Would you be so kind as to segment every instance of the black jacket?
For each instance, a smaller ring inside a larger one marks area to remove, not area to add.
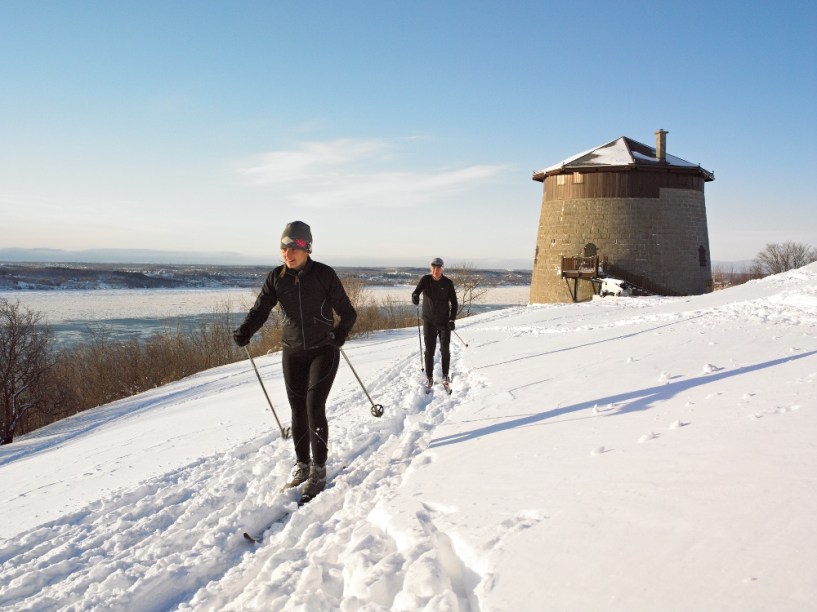
[[[354,325],[357,315],[336,273],[330,266],[314,261],[310,257],[301,271],[288,270],[283,264],[269,273],[255,303],[236,333],[248,340],[264,323],[275,305],[279,303],[284,317],[282,328],[282,344],[287,348],[304,350],[324,345],[330,341],[333,328],[333,310],[341,317],[338,327],[348,335]]]
[[[455,321],[458,309],[458,304],[456,292],[452,281],[444,275],[436,282],[430,273],[422,277],[412,295],[417,297],[422,293],[423,297],[422,316],[423,320],[439,327],[447,327],[449,321]]]

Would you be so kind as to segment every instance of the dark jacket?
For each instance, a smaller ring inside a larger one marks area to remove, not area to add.
[[[423,297],[422,316],[423,320],[439,327],[447,327],[449,321],[455,321],[458,309],[458,302],[454,285],[450,278],[442,275],[439,281],[435,281],[430,273],[422,277],[412,295],[418,297],[421,293]]]
[[[304,350],[324,345],[330,341],[333,328],[333,309],[340,317],[339,327],[347,336],[354,325],[357,315],[336,273],[330,266],[314,261],[310,257],[301,271],[288,270],[283,264],[269,273],[255,303],[236,333],[248,340],[264,323],[275,305],[279,303],[284,317],[282,328],[282,344],[287,348]]]

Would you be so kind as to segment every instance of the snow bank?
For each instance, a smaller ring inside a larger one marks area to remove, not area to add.
[[[593,301],[581,304],[508,308],[460,321],[457,331],[469,346],[453,341],[454,395],[422,392],[417,329],[390,331],[347,343],[345,349],[372,396],[387,409],[381,420],[370,416],[368,401],[349,369],[342,365],[330,402],[330,487],[309,505],[295,511],[294,494],[278,491],[294,460],[290,441],[281,441],[249,364],[233,364],[63,421],[0,448],[3,520],[0,524],[0,608],[50,610],[314,610],[811,610],[817,597],[817,535],[812,518],[817,508],[817,392],[817,263],[805,268],[706,296]],[[280,415],[288,413],[277,354],[256,360]],[[260,545],[247,544],[242,530],[262,530],[275,519]]]

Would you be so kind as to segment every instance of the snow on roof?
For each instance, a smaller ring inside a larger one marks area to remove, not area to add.
[[[623,136],[612,141],[568,158],[556,164],[534,173],[534,180],[542,180],[549,174],[563,170],[575,170],[587,168],[634,166],[666,166],[699,169],[709,181],[715,176],[698,165],[668,154],[664,161],[659,161],[656,156],[656,149]]]

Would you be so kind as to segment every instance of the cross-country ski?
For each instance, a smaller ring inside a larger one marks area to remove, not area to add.
[[[263,540],[264,534],[270,530],[277,524],[283,523],[290,517],[291,513],[288,511],[283,513],[264,527],[263,529],[253,534],[248,531],[243,531],[243,536],[248,542],[255,543],[261,543]]]

